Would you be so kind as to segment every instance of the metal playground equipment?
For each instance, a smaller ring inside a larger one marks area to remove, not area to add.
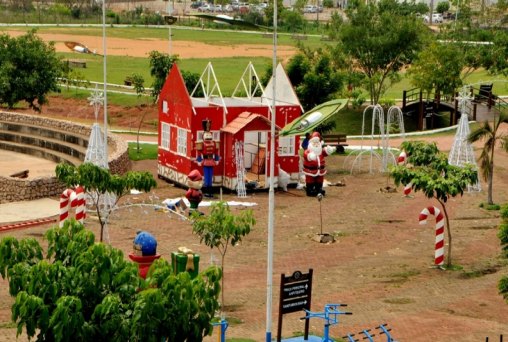
[[[324,330],[323,335],[322,342],[334,342],[334,340],[330,338],[329,334],[329,330],[330,326],[338,324],[339,322],[338,315],[352,315],[351,312],[340,311],[339,308],[347,306],[347,304],[326,304],[323,312],[314,312],[304,309],[307,315],[301,319],[319,318],[324,320]]]
[[[361,340],[366,340],[370,342],[375,342],[374,338],[375,334],[375,333],[372,332],[372,329],[364,329],[357,334],[359,335],[353,334],[349,334],[342,337],[343,339],[347,339],[348,342],[357,342]],[[387,327],[387,324],[385,323],[374,328],[379,330],[379,331],[378,335],[382,335],[384,334],[386,338],[385,342],[398,342],[393,339],[393,338],[390,333],[391,329]]]

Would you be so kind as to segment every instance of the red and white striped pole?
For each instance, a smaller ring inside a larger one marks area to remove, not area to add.
[[[72,189],[65,189],[62,193],[60,197],[60,210],[59,223],[59,227],[63,227],[65,220],[67,220],[69,214],[69,210],[70,202],[72,201],[71,197],[74,192]]]
[[[405,151],[403,150],[402,150],[399,155],[397,159],[397,163],[398,165],[402,165],[406,164],[407,160],[407,155]],[[412,182],[409,183],[404,185],[404,189],[403,192],[406,197],[409,197],[409,195],[412,191]]]
[[[435,234],[435,265],[440,266],[444,265],[444,217],[440,210],[434,206],[430,206],[422,210],[419,216],[419,224],[426,224],[428,215],[434,215],[436,219]]]
[[[86,218],[86,207],[85,192],[82,186],[78,186],[75,188],[76,200],[76,206],[75,204],[76,209],[75,216],[76,220],[82,224],[84,223],[84,219]]]

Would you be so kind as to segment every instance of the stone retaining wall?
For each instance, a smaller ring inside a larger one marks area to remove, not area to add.
[[[33,179],[20,179],[9,177],[0,176],[0,203],[31,200],[41,198],[60,195],[65,188],[64,185],[57,181],[56,177],[44,177]],[[0,121],[45,127],[73,134],[89,137],[91,132],[91,127],[74,123],[69,121],[49,119],[41,116],[0,111]],[[122,174],[131,169],[131,163],[128,154],[128,143],[116,135],[109,134],[108,137],[109,160],[108,161],[111,172],[117,174]]]

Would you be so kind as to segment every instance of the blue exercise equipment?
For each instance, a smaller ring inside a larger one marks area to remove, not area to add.
[[[386,342],[396,342],[390,334],[391,328],[387,328],[387,324],[385,323],[380,325],[375,328],[380,330],[379,335],[383,335],[383,333],[386,337]],[[371,329],[364,329],[357,334],[362,335],[363,335],[362,340],[367,340],[370,342],[375,342],[374,339],[375,333],[371,333]],[[348,342],[357,342],[361,340],[359,338],[355,338],[356,334],[348,334],[342,337],[343,338],[347,339]]]
[[[220,326],[220,333],[217,338],[218,342],[226,342],[226,331],[228,327],[228,323],[225,319],[221,319],[221,321],[220,322],[212,323],[213,326]]]
[[[351,312],[340,311],[339,308],[347,306],[347,304],[326,304],[323,312],[314,312],[304,309],[307,315],[301,319],[320,318],[325,320],[324,327],[323,337],[321,341],[324,342],[334,342],[334,340],[329,337],[329,327],[339,323],[338,316],[341,315],[352,315]]]

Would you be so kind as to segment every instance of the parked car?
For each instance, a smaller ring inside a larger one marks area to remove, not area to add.
[[[204,3],[200,1],[195,1],[191,3],[190,7],[193,9],[197,9],[203,5]]]
[[[303,13],[317,13],[318,9],[317,6],[313,5],[305,5],[303,9]]]
[[[206,3],[204,4],[198,8],[198,11],[201,12],[210,12],[212,10],[212,6],[209,4]]]
[[[442,14],[438,13],[433,13],[432,16],[432,23],[441,23],[443,22],[443,18]],[[429,23],[430,21],[429,17],[430,18],[428,14],[427,14],[423,16],[424,22]]]

